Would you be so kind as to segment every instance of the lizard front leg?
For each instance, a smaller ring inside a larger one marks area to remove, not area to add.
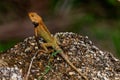
[[[39,39],[38,35],[37,28],[34,28],[34,31],[35,39],[37,43],[38,48],[40,48]]]

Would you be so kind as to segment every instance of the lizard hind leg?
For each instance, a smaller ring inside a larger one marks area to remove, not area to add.
[[[54,44],[52,43],[43,43],[42,42],[41,47],[43,47],[46,53],[50,53],[54,51],[52,49],[52,51],[47,49],[47,47],[54,47],[52,45]],[[50,56],[50,59],[48,61],[49,63],[53,62],[54,58],[53,56]]]
[[[51,43],[41,43],[41,47],[45,50],[46,53],[50,53],[52,51],[48,50],[48,47],[52,47],[53,44]]]

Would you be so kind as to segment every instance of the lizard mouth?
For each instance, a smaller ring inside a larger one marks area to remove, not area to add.
[[[37,27],[39,24],[40,23],[34,22],[31,23],[35,26],[33,27]]]

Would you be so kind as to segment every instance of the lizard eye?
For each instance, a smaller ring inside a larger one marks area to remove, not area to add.
[[[34,15],[31,15],[31,17],[34,17]]]

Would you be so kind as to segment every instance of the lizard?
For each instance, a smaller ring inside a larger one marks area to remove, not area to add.
[[[36,38],[37,43],[39,44],[38,39],[40,37],[41,37],[47,42],[45,43],[41,43],[41,46],[46,50],[44,51],[48,51],[47,47],[51,47],[50,46],[54,49],[56,50],[60,50],[61,52],[60,51],[59,55],[61,55],[61,56],[74,70],[78,73],[80,73],[78,74],[82,76],[82,78],[85,78],[83,79],[88,80],[86,76],[81,73],[69,60],[67,55],[64,54],[64,52],[60,47],[58,43],[60,42],[55,38],[55,37],[51,35],[50,31],[48,30],[41,17],[35,12],[29,12],[28,14],[30,19],[32,22],[34,26],[34,34]]]

